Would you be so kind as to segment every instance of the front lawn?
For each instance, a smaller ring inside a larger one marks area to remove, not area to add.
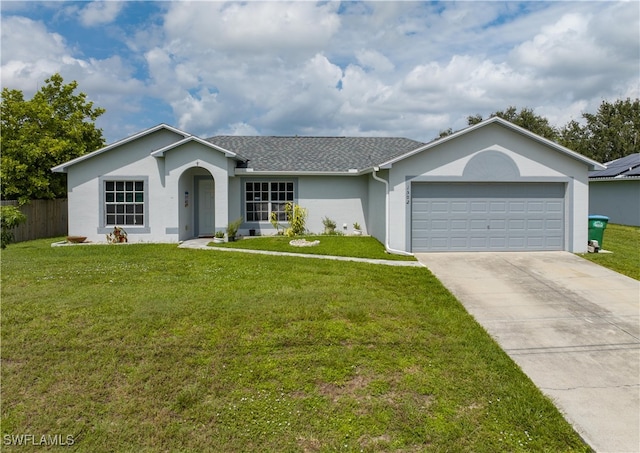
[[[339,256],[378,259],[397,260],[416,261],[415,257],[387,253],[383,245],[376,238],[365,236],[345,236],[313,235],[311,236],[297,237],[275,236],[251,237],[236,241],[217,244],[212,242],[209,246],[283,252]],[[305,239],[309,242],[320,241],[317,246],[297,247],[289,244],[293,239]]]
[[[295,452],[372,451],[590,451],[554,407],[427,269],[233,253],[212,253],[166,245],[133,245],[49,247],[51,240],[13,244],[2,252],[1,370],[3,451],[11,451],[6,435],[73,436],[73,449],[90,452],[137,451]]]
[[[640,280],[640,227],[628,226],[613,224],[609,224],[604,231],[603,236],[603,249],[614,253],[599,253],[581,254],[582,257],[603,266],[638,280]]]

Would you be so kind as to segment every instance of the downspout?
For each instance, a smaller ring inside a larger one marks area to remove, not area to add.
[[[381,178],[376,174],[380,169],[378,166],[373,168],[372,176],[374,180],[381,182],[385,185],[385,248],[387,252],[394,254],[409,256],[413,256],[413,254],[408,252],[391,248],[389,244],[390,211],[389,210],[389,183],[385,179]]]

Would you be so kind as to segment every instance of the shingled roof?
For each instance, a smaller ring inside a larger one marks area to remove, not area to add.
[[[414,150],[425,144],[405,138],[383,137],[325,137],[303,136],[215,136],[205,140],[215,145],[237,154],[249,160],[247,166],[255,171],[274,172],[347,172],[351,170],[365,170]]]

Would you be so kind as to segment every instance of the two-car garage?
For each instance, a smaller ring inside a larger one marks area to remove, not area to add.
[[[505,183],[423,182],[411,184],[411,239],[413,252],[451,251],[516,251],[539,250],[565,250],[565,196],[566,184],[554,182],[547,183],[531,182]]]
[[[582,254],[587,251],[588,235],[589,169],[605,168],[597,162],[498,117],[494,117],[429,143],[374,167],[372,188],[380,193],[380,180],[387,181],[387,197],[384,212],[380,204],[370,203],[371,234],[386,243],[388,250],[413,253],[432,252],[454,252],[565,251]],[[382,225],[378,212],[386,213],[385,237],[380,234]]]

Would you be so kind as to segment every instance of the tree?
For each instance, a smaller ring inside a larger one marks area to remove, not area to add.
[[[550,140],[557,141],[559,138],[559,133],[557,129],[550,125],[548,120],[544,117],[535,114],[533,110],[525,107],[518,112],[515,106],[511,106],[503,111],[499,111],[491,114],[490,117],[497,116],[526,129],[534,133]],[[469,126],[479,123],[484,118],[479,114],[467,117]]]
[[[602,162],[608,162],[640,151],[640,99],[628,99],[611,102],[603,101],[595,114],[583,113],[583,118],[587,121],[584,126],[575,121],[570,122],[561,130],[561,140],[562,144],[595,160]]]
[[[96,128],[94,121],[106,111],[101,108],[94,108],[92,102],[87,102],[85,93],[75,94],[77,81],[65,85],[60,74],[56,74],[45,80],[46,84],[29,100],[25,100],[22,91],[3,88],[1,105],[2,115],[0,122],[2,131],[1,142],[2,152],[0,166],[0,176],[2,180],[1,194],[3,199],[17,199],[22,204],[31,199],[57,198],[66,196],[66,175],[51,172],[52,167],[102,147],[104,143],[101,129]]]

